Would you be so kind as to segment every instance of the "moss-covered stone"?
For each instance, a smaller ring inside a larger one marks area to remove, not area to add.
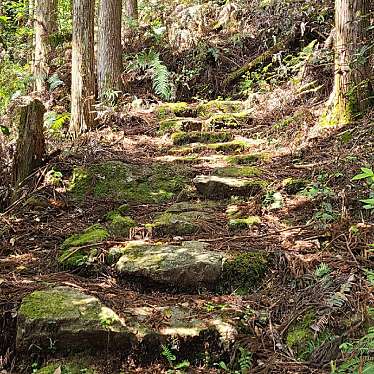
[[[236,113],[241,112],[244,108],[244,103],[240,101],[220,100],[214,100],[204,103],[200,103],[197,107],[197,111],[198,115],[206,118],[210,116],[215,113]]]
[[[238,155],[232,156],[228,156],[227,158],[227,162],[231,164],[240,165],[252,165],[262,161],[268,158],[268,155],[263,153],[253,153],[255,154]]]
[[[235,254],[229,259],[225,261],[221,278],[219,285],[219,288],[224,291],[235,291],[240,294],[244,294],[250,291],[263,277],[268,267],[268,258],[265,253],[257,252],[249,252],[247,253]]]
[[[259,179],[246,179],[240,178],[224,177],[200,175],[196,177],[193,181],[199,193],[206,197],[214,199],[221,198],[227,198],[233,196],[253,196],[264,192],[267,182]]]
[[[260,176],[262,173],[260,169],[254,166],[243,166],[239,167],[232,166],[228,167],[224,167],[220,168],[214,170],[213,175],[215,175],[225,177],[249,177]]]
[[[62,252],[58,259],[59,263],[68,268],[76,268],[82,266],[91,264],[95,259],[97,252],[97,247],[94,246],[84,247],[91,244],[99,243],[105,240],[109,237],[108,231],[100,225],[93,225],[80,234],[75,234],[67,238],[61,245]]]
[[[106,307],[96,298],[69,287],[57,287],[34,292],[24,298],[18,312],[17,334],[16,343],[18,351],[26,351],[32,347],[62,351],[66,352],[96,349],[105,350],[129,349],[133,343],[133,334],[129,332],[117,314],[112,310]]]
[[[261,223],[261,218],[258,216],[247,216],[249,217],[241,218],[233,218],[229,220],[229,228],[232,230],[236,230],[245,229],[250,227]]]
[[[162,203],[171,199],[174,195],[182,190],[186,183],[186,166],[177,167],[159,163],[142,167],[129,165],[119,161],[109,161],[104,163],[96,164],[86,167],[80,167],[75,169],[68,188],[70,197],[74,199],[81,200],[88,196],[94,197],[96,199],[108,199],[120,201],[126,201],[130,203]]]
[[[243,111],[239,113],[225,113],[212,115],[207,121],[207,128],[212,129],[236,128],[240,128],[243,125],[247,123],[250,119],[248,112]]]
[[[163,119],[173,117],[194,117],[196,114],[196,109],[195,109],[187,103],[185,102],[177,102],[175,103],[164,103],[158,106],[156,110],[159,119]]]
[[[172,119],[167,119],[160,122],[159,127],[159,134],[163,135],[164,134],[182,131],[202,131],[204,125],[202,121],[198,119],[194,118],[170,118]]]
[[[160,283],[182,287],[196,287],[200,285],[211,285],[215,283],[221,275],[222,267],[222,263],[224,258],[219,252],[211,251],[205,249],[206,243],[189,241],[184,243],[180,246],[170,245],[145,245],[133,246],[125,250],[123,255],[117,263],[116,267],[119,273],[130,276],[137,276]]]
[[[233,139],[233,135],[228,132],[199,132],[201,131],[184,132],[180,131],[172,134],[172,140],[174,145],[182,145],[192,143],[218,143],[225,142],[229,141]]]
[[[282,181],[282,185],[287,193],[291,195],[300,192],[306,188],[309,183],[308,181],[304,179],[287,178]]]
[[[131,228],[136,226],[136,223],[131,217],[122,215],[116,211],[112,211],[107,214],[107,219],[110,221],[109,230],[113,235],[117,236],[124,237],[128,236]]]

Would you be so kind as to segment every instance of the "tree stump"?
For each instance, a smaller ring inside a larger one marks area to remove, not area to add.
[[[20,113],[19,132],[13,164],[12,176],[12,180],[16,193],[22,183],[36,168],[40,166],[46,151],[44,134],[43,129],[43,119],[45,111],[45,108],[43,104],[40,100],[30,97],[24,97],[20,109]]]

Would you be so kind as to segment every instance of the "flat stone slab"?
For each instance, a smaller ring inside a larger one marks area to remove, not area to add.
[[[174,286],[185,287],[196,287],[200,285],[210,285],[218,281],[221,275],[224,260],[224,256],[220,253],[205,249],[206,244],[200,242],[190,241],[184,242],[181,246],[166,244],[162,245],[142,244],[125,247],[122,256],[117,263],[116,268],[120,274],[130,276],[136,276],[148,279],[158,283]]]
[[[208,198],[227,198],[233,196],[253,196],[263,191],[266,184],[264,181],[255,179],[249,179],[230,177],[223,177],[215,176],[201,175],[194,178],[193,182],[199,193]]]
[[[34,292],[24,298],[18,312],[16,345],[18,351],[28,351],[33,348],[52,349],[59,351],[65,351],[118,350],[125,352],[131,348],[135,341],[135,335],[127,329],[124,323],[113,310],[105,306],[96,298],[69,287],[57,287]]]
[[[196,233],[203,229],[204,222],[210,222],[215,219],[213,214],[214,210],[218,206],[216,202],[212,201],[205,201],[203,202],[194,203],[188,202],[182,202],[174,204],[162,213],[157,215],[152,223],[147,225],[148,228],[152,230],[152,234],[156,236],[179,236],[195,234]]]

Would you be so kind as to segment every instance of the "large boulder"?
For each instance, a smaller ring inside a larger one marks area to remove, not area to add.
[[[126,351],[130,349],[135,341],[135,335],[127,329],[123,322],[115,312],[101,303],[97,298],[70,287],[57,287],[34,292],[24,298],[18,312],[16,345],[18,351],[29,351],[35,348],[40,349],[52,349],[58,351],[96,351],[117,350]]]
[[[232,196],[253,196],[263,192],[266,182],[258,179],[250,179],[230,177],[225,177],[202,175],[200,175],[194,178],[193,182],[199,193],[208,198],[228,198]]]
[[[192,241],[190,242],[184,242],[181,246],[166,244],[155,245],[147,244],[131,245],[123,248],[123,254],[117,263],[116,268],[120,274],[130,276],[136,276],[154,281],[153,282],[182,287],[196,287],[200,285],[211,285],[218,281],[221,275],[224,257],[221,253],[214,251],[207,250],[204,243]]]

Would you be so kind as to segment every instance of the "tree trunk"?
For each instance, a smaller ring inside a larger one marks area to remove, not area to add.
[[[329,107],[323,122],[330,125],[343,125],[351,122],[357,115],[361,114],[368,108],[371,94],[369,57],[363,47],[369,43],[369,4],[372,0],[335,0],[335,21],[336,27],[335,50],[335,71],[334,90],[330,99]]]
[[[122,91],[122,84],[121,75],[123,70],[122,59],[121,34],[121,22],[122,0],[101,0],[100,3],[98,29],[97,63],[97,69],[98,89],[99,97],[102,98],[105,93],[109,91]]]
[[[57,31],[57,0],[35,0],[34,6],[35,6],[34,10],[35,50],[33,65],[33,72],[35,79],[35,89],[38,91],[42,91],[46,89],[46,81],[48,77],[49,71],[50,56],[52,48],[51,45],[51,35]]]
[[[69,131],[74,138],[88,129],[93,128],[94,120],[93,106],[95,99],[94,54],[94,12],[95,2],[91,0],[73,0],[73,25],[72,48],[72,73],[71,96],[71,119]]]
[[[138,22],[139,15],[138,10],[138,0],[124,0],[123,5],[123,20],[122,35],[122,39],[125,45],[130,42],[133,35]]]
[[[19,132],[13,164],[12,180],[16,191],[24,179],[28,177],[37,167],[39,167],[45,154],[45,141],[43,129],[43,119],[45,111],[45,107],[41,101],[37,99],[29,97],[26,97],[21,107],[19,128]]]

